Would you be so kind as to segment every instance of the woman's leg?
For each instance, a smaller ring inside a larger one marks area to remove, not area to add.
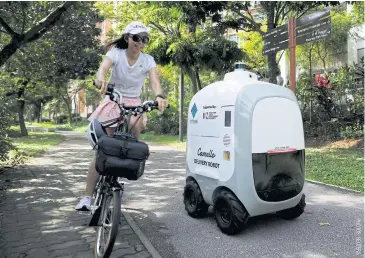
[[[142,114],[138,120],[138,117],[131,117],[129,129],[130,128],[133,126],[131,132],[132,133],[136,136],[139,141],[140,139],[140,132],[145,129],[146,125],[146,118],[147,118],[145,114],[143,114],[143,116]]]
[[[92,196],[93,192],[94,189],[98,179],[98,173],[95,168],[96,159],[96,155],[94,155],[88,170],[87,180],[86,191],[86,196]],[[112,135],[116,129],[116,127],[109,127],[111,128],[106,128],[108,135]]]

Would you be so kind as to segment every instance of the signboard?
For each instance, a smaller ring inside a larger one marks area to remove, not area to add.
[[[266,40],[271,39],[278,38],[278,36],[282,36],[282,38],[287,39],[288,37],[288,24],[284,24],[284,25],[278,27],[268,32],[263,35],[263,38],[266,42]]]
[[[263,51],[263,55],[265,55],[269,53],[276,52],[280,50],[288,48],[288,24],[285,24],[281,26],[270,31],[263,35],[264,42]]]
[[[301,18],[297,19],[296,24],[296,44],[298,45],[311,42],[317,41],[321,39],[329,36],[331,32],[331,22],[330,13],[329,9],[325,9]]]
[[[321,28],[297,38],[296,42],[297,44],[298,45],[311,42],[314,42],[326,37],[330,36],[331,30],[330,26],[326,26],[328,27]]]
[[[302,26],[306,25],[313,22],[313,21],[317,21],[325,17],[330,15],[330,10],[329,8],[325,8],[316,12],[305,16],[300,18],[296,19],[296,27],[298,28]]]
[[[270,45],[270,48],[263,49],[262,54],[265,55],[270,54],[268,53],[276,52],[280,50],[287,49],[288,47],[288,40],[285,40],[285,41],[278,43],[272,43],[274,44]]]
[[[297,37],[300,37],[306,34],[314,31],[324,27],[330,27],[331,25],[331,18],[329,17],[325,17],[327,18],[322,19],[298,28],[298,25],[296,28],[296,33]]]
[[[262,54],[267,55],[270,53],[276,53],[277,51],[289,48],[290,50],[290,87],[295,93],[296,78],[295,74],[296,70],[295,51],[296,45],[312,42],[314,42],[327,37],[331,35],[331,27],[330,8],[325,8],[313,13],[297,19],[292,16],[289,20],[289,24],[285,24],[268,32],[263,35],[264,44]],[[289,37],[290,39],[290,46],[289,43]]]

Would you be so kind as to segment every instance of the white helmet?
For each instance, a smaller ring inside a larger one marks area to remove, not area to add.
[[[87,137],[89,142],[93,149],[95,149],[97,146],[98,141],[103,135],[107,135],[105,128],[103,128],[101,124],[98,120],[95,119],[89,123],[87,131]]]

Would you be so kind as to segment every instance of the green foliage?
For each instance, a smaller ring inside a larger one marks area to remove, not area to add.
[[[267,60],[266,56],[263,56],[262,53],[263,45],[263,41],[261,36],[259,32],[242,32],[238,34],[240,35],[239,36],[244,42],[242,47],[245,53],[247,54],[248,58],[247,65],[252,68],[253,71],[259,71],[262,75],[267,68]]]
[[[354,23],[358,25],[364,24],[364,1],[358,1],[353,3],[352,15]]]
[[[65,131],[72,131],[73,129],[71,125],[70,124],[66,124],[64,125],[60,125],[56,127],[56,130]]]
[[[364,76],[360,77],[357,73],[356,66],[350,66],[348,69],[344,68],[339,69],[336,73],[330,73],[329,77],[331,84],[331,89],[324,88],[312,87],[313,78],[306,73],[301,74],[297,83],[297,89],[296,94],[301,107],[306,135],[309,136],[320,137],[324,139],[332,140],[353,137],[351,138],[363,137],[364,101]]]
[[[14,147],[9,138],[7,134],[7,132],[9,129],[13,120],[12,115],[9,109],[9,105],[5,102],[3,98],[0,98],[0,107],[1,105],[0,112],[0,122],[1,120],[0,127],[0,161],[3,161],[7,159],[7,156],[10,150],[14,149]]]
[[[23,45],[6,63],[2,70],[9,76],[5,84],[1,84],[0,88],[4,90],[4,94],[9,97],[7,101],[13,105],[13,113],[18,110],[21,117],[24,113],[29,121],[40,118],[44,110],[47,114],[61,113],[59,114],[71,113],[71,100],[76,93],[69,92],[70,80],[83,80],[94,74],[101,59],[99,44],[96,38],[100,31],[94,27],[100,19],[91,2],[75,2],[59,18],[54,26],[47,27],[47,33],[38,38]],[[43,3],[37,2],[30,2],[23,5],[18,2],[10,2],[1,10],[0,15],[16,32],[21,33],[23,26],[25,31],[30,30],[35,27],[37,23],[51,12],[60,3],[52,2]],[[4,33],[6,37],[0,37],[0,45],[4,46],[9,43],[10,36]],[[82,86],[82,81],[77,84]]]
[[[342,54],[347,52],[347,41],[349,36],[356,36],[348,33],[357,25],[353,19],[353,15],[348,13],[343,7],[337,7],[331,9],[331,35],[328,37],[314,43],[308,43],[297,46],[297,64],[308,71],[311,66],[312,70],[316,68],[321,68],[325,70],[331,67],[339,67],[339,61],[347,56]]]
[[[354,16],[347,13],[346,9],[341,6],[331,9],[331,36],[318,42],[304,44],[297,47],[297,63],[303,70],[297,82],[297,96],[301,104],[302,112],[305,123],[305,128],[308,136],[312,136],[330,139],[357,138],[363,136],[363,127],[358,124],[363,124],[364,114],[364,86],[364,79],[363,64],[351,64],[347,67],[339,67],[339,61],[342,54],[347,52],[347,43],[348,37],[355,36],[348,32],[357,25],[354,21]],[[324,73],[329,76],[331,89],[311,87],[314,81],[313,71],[323,69]],[[333,72],[327,72],[330,67],[338,68]]]
[[[45,34],[50,31],[54,27],[56,23],[62,20],[62,16],[67,10],[71,6],[76,3],[68,2],[64,2],[60,4],[55,2],[45,4],[36,2],[22,3],[24,2],[7,2],[2,6],[0,14],[0,19],[3,30],[0,32],[5,33],[4,42],[1,42],[0,59],[0,66],[3,66],[7,60],[13,56],[18,50],[30,43],[38,40]]]
[[[256,4],[254,11],[250,1],[231,1],[226,2],[219,2],[212,5],[208,2],[198,2],[194,4],[206,12],[204,19],[208,17],[215,22],[216,31],[222,33],[230,28],[247,32],[256,32],[262,36],[266,31],[271,30],[285,23],[287,24],[289,16],[300,17],[317,7],[322,7],[330,5],[337,5],[339,2],[327,2],[323,1],[315,2],[307,1],[309,2],[277,1],[260,1],[258,7]],[[276,82],[276,76],[278,68],[277,53],[272,53],[267,56],[268,73],[270,82]],[[257,13],[262,14],[261,18],[252,14]],[[257,61],[257,57],[253,59]],[[223,10],[225,15],[222,15]]]
[[[148,122],[147,127],[148,127],[146,131],[152,131],[155,133],[159,134],[178,135],[179,131],[179,124],[178,111],[176,107],[170,107],[170,108],[166,110],[163,114],[159,114],[158,112],[152,112],[148,114]]]
[[[362,123],[358,122],[355,123],[349,126],[345,126],[345,128],[341,130],[340,134],[342,139],[356,139],[363,138],[364,134],[364,126]]]

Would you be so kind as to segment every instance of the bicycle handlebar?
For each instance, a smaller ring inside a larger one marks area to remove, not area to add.
[[[123,109],[128,113],[136,114],[145,112],[149,112],[156,109],[157,110],[159,109],[158,105],[158,101],[147,101],[142,104],[143,105],[131,106],[126,106],[123,104],[121,104],[117,103],[119,107]],[[114,89],[114,85],[113,84],[109,84],[108,83],[107,88],[105,95],[109,95],[110,99],[115,102],[116,102],[114,99],[114,95],[112,94]],[[166,107],[169,108],[169,105]]]

